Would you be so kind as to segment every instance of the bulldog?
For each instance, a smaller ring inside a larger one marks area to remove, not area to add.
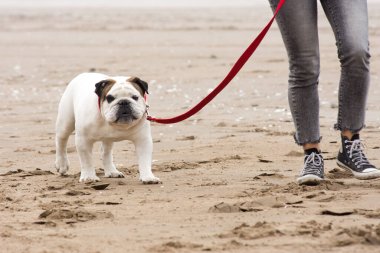
[[[92,161],[92,151],[94,143],[98,141],[102,142],[102,160],[105,177],[119,178],[125,176],[114,166],[112,154],[113,143],[124,140],[129,140],[134,143],[139,169],[139,177],[142,182],[148,184],[160,183],[160,179],[153,175],[151,168],[153,146],[150,126],[150,122],[146,119],[147,107],[144,97],[148,90],[148,84],[137,77],[129,77],[121,76],[111,77],[98,73],[83,73],[74,78],[68,85],[62,96],[59,105],[56,123],[56,160],[55,165],[58,172],[62,175],[66,174],[69,168],[69,163],[66,150],[69,136],[75,129],[75,144],[80,160],[81,167],[80,182],[91,182],[101,180],[97,177]]]

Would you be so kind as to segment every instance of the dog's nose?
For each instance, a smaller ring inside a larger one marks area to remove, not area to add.
[[[130,103],[130,101],[128,100],[121,100],[117,103],[121,106],[128,106]]]

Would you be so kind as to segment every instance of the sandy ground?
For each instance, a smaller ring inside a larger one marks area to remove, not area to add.
[[[154,141],[154,171],[163,181],[163,185],[143,185],[139,182],[133,147],[129,142],[117,143],[114,153],[116,164],[128,177],[121,179],[102,178],[102,182],[111,184],[104,190],[95,190],[89,185],[79,183],[79,162],[72,137],[69,144],[70,172],[63,178],[54,171],[54,126],[58,102],[67,83],[80,72],[94,71],[110,74],[136,75],[150,83],[151,114],[162,117],[177,115],[193,105],[219,83],[232,64],[271,16],[269,7],[251,9],[121,9],[76,9],[72,8],[28,9],[0,9],[0,48],[1,52],[0,75],[0,252],[202,252],[380,252],[380,180],[358,181],[337,167],[334,160],[338,149],[338,133],[331,129],[336,120],[339,70],[334,39],[325,18],[320,19],[322,70],[320,87],[322,144],[326,163],[326,182],[317,187],[297,186],[294,181],[302,165],[302,154],[292,139],[293,126],[287,103],[287,60],[278,29],[275,25],[254,57],[226,90],[201,112],[187,121],[173,125],[152,125]],[[367,127],[361,136],[366,140],[368,157],[380,167],[380,87],[380,5],[370,4],[370,34],[372,58],[372,84],[368,102]],[[99,144],[94,150],[95,163],[100,174]]]

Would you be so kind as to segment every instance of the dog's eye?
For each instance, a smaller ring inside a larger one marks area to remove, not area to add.
[[[106,98],[107,102],[110,103],[115,100],[115,99],[116,98],[111,95],[107,95]]]
[[[137,95],[133,95],[132,98],[133,100],[138,101],[139,97]]]

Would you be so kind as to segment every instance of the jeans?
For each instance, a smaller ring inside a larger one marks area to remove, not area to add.
[[[320,142],[319,109],[319,101],[318,88],[320,68],[320,60],[317,21],[317,0],[287,0],[276,19],[287,51],[289,63],[288,99],[296,131],[295,140],[297,144],[316,143]],[[335,125],[335,130],[349,130],[355,133],[359,132],[364,126],[366,102],[370,78],[369,65],[368,17],[367,0],[319,0],[334,32],[337,48],[337,52],[341,67],[339,87],[339,105],[337,121]],[[279,0],[269,0],[272,10],[276,8]]]

